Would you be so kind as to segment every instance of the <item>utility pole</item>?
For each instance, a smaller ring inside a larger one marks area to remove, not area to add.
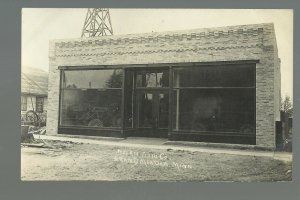
[[[113,35],[113,33],[110,16],[109,11],[109,9],[105,8],[92,8],[94,9],[89,8],[87,12],[86,17],[82,31],[81,37],[92,37],[109,35]]]

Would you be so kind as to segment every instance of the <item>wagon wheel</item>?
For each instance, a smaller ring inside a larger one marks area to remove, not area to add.
[[[39,122],[39,116],[35,113],[37,112],[32,111],[28,111],[26,114],[26,121],[31,122],[32,122],[34,126],[38,126]]]
[[[95,118],[97,119],[91,119],[93,120],[89,121],[88,126],[91,127],[104,127],[103,122],[99,119]]]

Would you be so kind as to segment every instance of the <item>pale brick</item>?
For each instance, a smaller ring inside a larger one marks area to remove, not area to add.
[[[259,60],[256,66],[256,145],[271,148],[275,148],[275,120],[279,120],[280,78],[280,61],[278,58],[277,48],[273,24],[255,24],[238,26],[202,29],[174,32],[124,35],[63,40],[54,40],[50,42],[49,49],[49,71],[47,131],[48,134],[57,134],[59,103],[59,82],[60,76],[58,66],[76,66],[99,65],[120,65],[162,63],[208,62],[225,61],[254,60]]]

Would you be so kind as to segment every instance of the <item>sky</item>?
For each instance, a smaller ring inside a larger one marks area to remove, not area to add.
[[[289,9],[192,9],[110,9],[110,14],[114,35],[118,35],[138,33],[160,32],[165,31],[180,30],[238,25],[262,23],[274,23],[279,57],[281,60],[281,89],[282,97],[287,95],[293,98],[293,10]],[[22,68],[31,67],[42,69],[48,71],[49,62],[48,57],[49,40],[56,39],[80,38],[87,10],[86,8],[81,9],[67,8],[22,8]]]

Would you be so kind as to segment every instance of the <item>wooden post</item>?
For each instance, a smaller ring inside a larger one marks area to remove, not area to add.
[[[173,121],[173,91],[173,70],[172,66],[169,66],[169,113],[168,118],[169,116],[168,132],[168,139],[171,140],[172,138]]]
[[[124,133],[125,125],[125,90],[126,82],[125,84],[126,78],[127,70],[126,70],[123,68],[122,86],[122,93],[121,108],[121,133],[122,137],[126,137]]]

